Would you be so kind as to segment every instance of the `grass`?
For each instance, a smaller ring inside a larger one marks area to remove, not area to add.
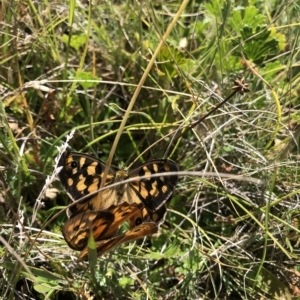
[[[299,200],[298,144],[299,140],[299,38],[299,11],[296,1],[228,1],[214,0],[173,2],[146,1],[142,3],[132,1],[60,2],[3,2],[0,7],[1,27],[0,109],[1,117],[0,141],[1,183],[0,206],[0,270],[0,299],[72,299],[93,297],[97,299],[297,299],[299,295]],[[61,228],[67,219],[64,211],[70,201],[56,179],[55,158],[73,129],[75,135],[68,140],[69,149],[79,152],[88,153],[114,166],[122,162],[127,166],[166,156],[177,162],[182,173],[172,199],[168,203],[168,214],[158,236],[152,238],[148,246],[138,243],[125,244],[98,258],[96,264],[77,262],[78,253],[68,248],[61,234]],[[228,101],[194,127],[188,126],[200,120],[231,94],[234,80],[244,78],[251,92],[231,96]]]

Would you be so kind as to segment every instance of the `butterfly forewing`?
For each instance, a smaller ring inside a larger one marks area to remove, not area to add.
[[[171,195],[177,183],[178,177],[177,173],[178,171],[178,167],[176,163],[171,160],[154,160],[146,163],[142,165],[131,173],[129,177],[140,177],[145,176],[147,178],[139,179],[131,183],[131,185],[140,199],[148,210],[153,212],[160,208],[168,199]],[[164,172],[172,172],[173,175],[164,176]],[[154,176],[153,175],[158,174],[162,174],[158,177]]]
[[[101,161],[91,156],[75,152],[65,151],[62,155],[58,165],[62,167],[62,169],[58,175],[58,176],[63,187],[73,201],[75,201],[98,190],[101,184],[101,180],[105,169],[105,164]],[[93,206],[93,201],[90,201],[92,197],[86,199],[71,207],[68,213],[69,217],[86,210],[100,210]],[[110,184],[113,180],[115,173],[110,169],[106,179],[105,185]]]
[[[105,210],[125,202],[129,204],[136,203],[143,203],[148,211],[154,212],[162,206],[170,197],[174,189],[178,179],[177,173],[178,167],[176,163],[171,160],[155,160],[145,163],[135,170],[128,176],[126,170],[121,170],[116,173],[110,169],[106,179],[105,186],[114,183],[119,183],[117,186],[106,189],[98,193],[71,206],[68,211],[68,216],[72,217],[81,212],[90,210],[94,211],[99,210]],[[88,155],[66,151],[62,156],[58,165],[63,167],[58,176],[64,188],[71,198],[75,201],[98,190],[100,186],[105,167],[104,163]],[[124,183],[129,177],[135,177],[136,181],[129,183]],[[173,175],[164,176],[164,172],[171,172]],[[153,175],[160,173],[159,178]],[[147,178],[140,178],[145,175]]]
[[[84,196],[96,191],[100,188],[102,175],[105,169],[105,164],[101,161],[91,156],[79,153],[65,151],[62,155],[60,160],[58,166],[62,166],[62,169],[58,175],[58,176],[63,187],[73,200],[77,200]],[[110,170],[106,179],[105,185],[110,184],[114,177],[114,172]]]

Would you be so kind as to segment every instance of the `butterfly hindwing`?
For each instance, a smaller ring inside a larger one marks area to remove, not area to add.
[[[128,205],[127,203],[123,203],[117,207],[113,207],[108,211],[89,211],[78,214],[67,221],[63,227],[62,230],[63,235],[69,247],[75,250],[82,250],[87,244],[88,239],[90,232],[92,232],[94,240],[98,241],[112,238],[117,232],[122,224],[129,219],[135,215],[140,214],[141,206],[133,204],[134,205]]]
[[[137,226],[125,233],[117,236],[113,238],[105,240],[102,240],[96,243],[97,255],[101,255],[124,243],[126,243],[134,241],[154,234],[158,232],[158,227],[155,223],[151,222],[145,222]],[[88,247],[85,247],[80,254],[78,258],[78,260],[85,260],[88,256]]]
[[[101,236],[101,240],[106,239],[113,237],[123,223],[127,221],[131,218],[134,218],[135,215],[140,215],[142,210],[142,205],[134,204],[129,204],[125,202],[125,203],[122,204],[116,207],[109,209],[109,212],[114,215],[114,221],[109,227],[107,231]],[[98,239],[94,238],[96,241],[100,239],[98,237]]]
[[[62,229],[63,236],[69,247],[75,250],[82,250],[87,244],[88,238],[91,230],[93,233],[94,239],[97,240],[99,236],[103,235],[106,231],[110,228],[114,221],[114,216],[111,212],[95,211],[96,212],[90,211],[88,212],[81,213],[70,219],[65,223]],[[112,236],[117,232],[118,227],[115,232]]]
[[[144,207],[143,210],[140,210],[140,213],[136,213],[134,216],[129,219],[129,228],[132,229],[137,226],[144,222],[152,221],[156,223],[156,225],[158,225],[164,222],[165,216],[167,211],[165,205],[162,205],[157,211],[153,212],[149,211]]]

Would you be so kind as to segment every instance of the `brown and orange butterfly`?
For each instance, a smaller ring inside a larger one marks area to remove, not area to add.
[[[69,219],[63,227],[63,235],[69,246],[74,249],[83,251],[80,257],[84,256],[88,237],[91,231],[97,244],[97,252],[101,254],[122,243],[132,241],[157,232],[158,226],[164,219],[166,212],[165,203],[171,195],[176,185],[178,177],[176,174],[178,167],[176,163],[168,159],[154,160],[143,164],[129,174],[125,169],[116,172],[110,169],[106,178],[104,185],[106,189],[81,200],[82,197],[87,196],[99,190],[106,165],[101,161],[89,155],[65,151],[61,157],[59,164],[62,168],[58,176],[64,189],[75,203],[68,210]],[[121,224],[129,221],[130,230],[123,235],[115,236]],[[171,175],[164,176],[164,172],[171,172]],[[132,178],[132,182],[124,182],[125,180]],[[118,185],[110,187],[113,183],[119,183]],[[156,173],[161,175],[155,178]]]

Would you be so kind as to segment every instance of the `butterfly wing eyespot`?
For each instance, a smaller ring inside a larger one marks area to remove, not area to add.
[[[166,206],[164,205],[154,212],[148,211],[144,206],[143,210],[141,210],[139,214],[134,215],[133,217],[129,219],[129,228],[132,229],[137,226],[144,222],[150,222],[148,221],[155,222],[157,226],[164,222],[167,211]]]
[[[70,165],[72,167],[70,168],[76,169],[78,165],[76,161],[72,161]]]
[[[128,219],[129,225],[130,230],[139,225],[148,219],[149,219],[148,213],[146,209],[144,208],[143,208],[132,217]]]
[[[143,223],[143,219],[140,217],[139,217],[135,219],[135,226],[137,226]]]

